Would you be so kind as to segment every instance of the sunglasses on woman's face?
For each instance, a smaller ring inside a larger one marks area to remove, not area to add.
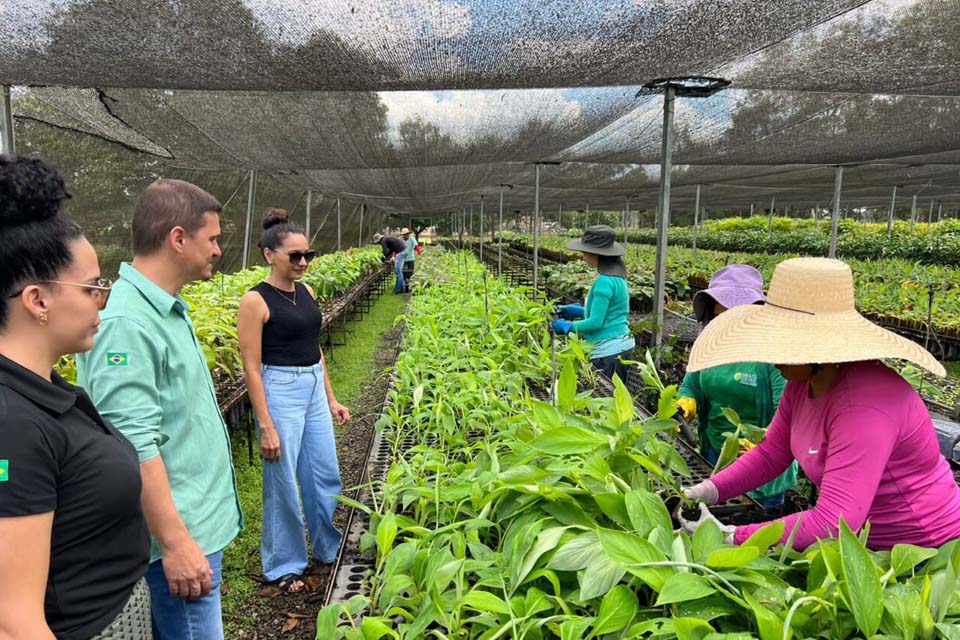
[[[316,251],[310,250],[305,252],[297,251],[285,251],[279,250],[276,252],[287,254],[292,265],[299,265],[302,260],[305,260],[308,265],[317,255]]]
[[[37,282],[36,284],[52,284],[72,286],[86,289],[95,298],[99,311],[105,308],[112,286],[112,281],[100,277],[95,284],[70,282],[54,280],[46,280]],[[10,295],[9,298],[14,298],[22,294],[25,289],[21,289]]]

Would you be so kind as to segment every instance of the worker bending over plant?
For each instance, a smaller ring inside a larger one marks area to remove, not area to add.
[[[821,258],[795,258],[776,266],[765,306],[745,305],[726,311],[707,326],[694,344],[688,366],[690,372],[743,361],[774,362],[787,381],[780,405],[761,444],[711,478],[685,490],[687,497],[702,501],[698,520],[681,520],[682,527],[690,534],[713,517],[706,506],[748,492],[782,474],[795,458],[820,493],[814,508],[784,517],[783,543],[793,533],[793,547],[803,550],[820,538],[836,536],[841,519],[856,532],[869,522],[868,547],[885,551],[900,543],[934,548],[960,536],[960,490],[940,450],[931,418],[922,399],[908,382],[880,360],[886,358],[906,359],[942,377],[945,369],[923,348],[866,320],[855,309],[851,269],[843,262]],[[739,544],[768,522],[744,526],[720,526],[729,541]]]

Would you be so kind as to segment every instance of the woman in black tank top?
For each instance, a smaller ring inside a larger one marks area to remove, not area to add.
[[[349,410],[337,402],[327,372],[325,359],[319,345],[322,316],[309,286],[300,282],[315,254],[310,250],[304,230],[290,223],[284,210],[268,210],[259,247],[271,270],[268,278],[251,289],[241,300],[237,326],[247,388],[256,419],[263,462],[263,520],[261,550],[263,572],[267,580],[290,592],[305,588],[301,577],[309,561],[304,532],[303,512],[307,519],[313,558],[327,564],[334,560],[342,537],[332,521],[341,487],[332,420],[343,426],[350,418]]]

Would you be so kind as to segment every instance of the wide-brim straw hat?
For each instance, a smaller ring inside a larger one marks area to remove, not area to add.
[[[407,235],[411,233],[410,229],[405,227],[400,231],[400,235]]]
[[[625,246],[615,241],[616,233],[614,229],[607,225],[593,225],[584,230],[583,237],[567,242],[566,249],[605,256],[623,256],[626,252]]]
[[[744,362],[760,362],[774,364],[817,364],[851,362],[890,358],[907,360],[939,376],[945,376],[945,369],[930,353],[915,343],[870,322],[856,311],[852,273],[848,265],[840,261],[822,258],[794,258],[780,263],[774,271],[765,304],[740,306],[720,314],[707,325],[694,344],[690,354],[687,370],[693,372],[721,365]]]

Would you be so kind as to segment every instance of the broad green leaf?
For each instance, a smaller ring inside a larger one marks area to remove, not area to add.
[[[657,495],[641,489],[629,491],[624,497],[626,510],[634,530],[640,535],[645,537],[653,528],[661,527],[668,531],[672,530],[672,521],[663,501]]]
[[[914,640],[920,624],[920,611],[924,607],[919,593],[913,585],[895,584],[887,587],[883,594],[884,614],[881,624],[881,628],[886,634],[901,638],[903,640]]]
[[[533,413],[535,422],[545,431],[556,429],[563,426],[563,418],[559,411],[551,404],[538,400],[534,400],[532,404]]]
[[[955,597],[958,577],[958,564],[960,564],[960,546],[955,545],[951,548],[946,567],[942,570],[937,572],[930,577],[931,584],[929,602],[929,609],[933,619],[937,623],[944,622],[951,603]]]
[[[622,566],[613,561],[605,554],[598,554],[585,569],[579,572],[578,576],[580,584],[580,597],[582,601],[587,601],[604,595],[620,582],[626,572]]]
[[[937,554],[936,550],[916,546],[908,544],[897,544],[892,549],[890,553],[890,564],[897,576],[912,570],[919,564],[933,557]]]
[[[572,359],[567,359],[564,366],[558,381],[558,403],[561,410],[565,412],[572,412],[575,407],[575,402],[577,386],[577,377]]]
[[[677,385],[669,385],[662,390],[658,400],[658,407],[657,418],[662,421],[671,420],[677,412],[676,404],[677,394]]]
[[[465,595],[461,600],[461,605],[478,611],[509,615],[510,611],[509,607],[503,599],[496,595],[488,591],[474,589]]]
[[[395,514],[389,512],[383,515],[377,526],[376,533],[377,544],[381,555],[385,555],[391,550],[397,534],[398,528]]]
[[[577,502],[572,501],[568,502],[550,502],[542,505],[542,507],[545,512],[552,516],[559,522],[564,525],[591,528],[595,526],[595,521],[589,516]]]
[[[595,618],[587,618],[580,618],[573,620],[566,620],[560,626],[560,636],[561,640],[582,640],[586,634],[586,630],[590,627]]]
[[[848,603],[860,630],[868,637],[876,633],[879,627],[883,611],[882,587],[876,566],[863,545],[842,519],[841,519],[839,537],[842,564]]]
[[[602,599],[595,625],[591,633],[591,637],[617,632],[625,628],[633,619],[636,614],[638,607],[637,595],[628,587],[624,585],[619,585],[610,590]]]
[[[725,437],[718,459],[713,470],[713,474],[719,473],[723,469],[733,462],[737,458],[739,447],[738,436],[734,433]]]
[[[763,553],[772,546],[778,543],[783,536],[785,529],[785,523],[781,519],[770,523],[755,532],[740,546],[755,546]]]
[[[603,552],[596,531],[587,531],[570,540],[561,546],[553,555],[548,563],[546,568],[560,571],[578,571],[588,566],[593,559]]]
[[[722,407],[721,410],[724,416],[732,426],[737,427],[741,426],[741,419],[738,413],[734,410],[730,408],[726,407]]]
[[[364,640],[379,640],[384,637],[399,638],[399,634],[394,631],[380,618],[368,617],[364,617],[361,626]]]
[[[327,605],[318,613],[317,620],[317,638],[334,638],[336,633],[336,628],[340,620],[341,608],[339,604]]]
[[[630,517],[628,513],[623,495],[615,493],[601,493],[593,496],[601,511],[615,522],[626,528],[630,528]]]
[[[604,434],[577,427],[560,427],[545,432],[535,438],[530,444],[535,448],[546,453],[557,455],[568,455],[588,453],[604,446],[609,446],[610,442],[609,437]]]
[[[614,395],[617,419],[619,424],[631,421],[635,418],[635,408],[632,397],[623,382],[617,377],[614,380]]]
[[[723,547],[715,550],[708,555],[705,564],[711,568],[737,568],[748,564],[760,556],[760,549],[754,546],[739,546],[737,547]]]
[[[668,576],[672,574],[671,569],[664,567],[641,567],[637,565],[653,562],[660,562],[666,560],[666,555],[649,542],[633,534],[607,529],[599,529],[598,534],[601,544],[606,556],[638,577],[659,592]]]
[[[696,529],[692,537],[691,545],[691,549],[694,559],[698,562],[703,562],[714,550],[724,547],[724,535],[714,521],[708,521]]]
[[[782,640],[783,634],[783,620],[773,612],[768,609],[758,601],[748,592],[744,592],[743,596],[755,617],[760,635],[761,640]]]
[[[935,627],[940,633],[944,640],[960,640],[960,624],[935,623]]]
[[[716,590],[704,577],[691,573],[674,573],[666,580],[655,603],[657,606],[699,599],[713,594]]]
[[[421,403],[424,392],[424,385],[422,384],[416,387],[413,393],[413,403],[414,411],[418,409]]]
[[[540,532],[535,543],[528,553],[524,557],[522,563],[518,566],[514,565],[512,573],[512,579],[511,584],[515,585],[520,585],[535,565],[538,560],[546,553],[555,549],[562,535],[567,529],[567,527],[554,527]]]
[[[714,631],[713,627],[706,622],[697,618],[691,617],[673,618],[673,625],[677,640],[702,640]]]

